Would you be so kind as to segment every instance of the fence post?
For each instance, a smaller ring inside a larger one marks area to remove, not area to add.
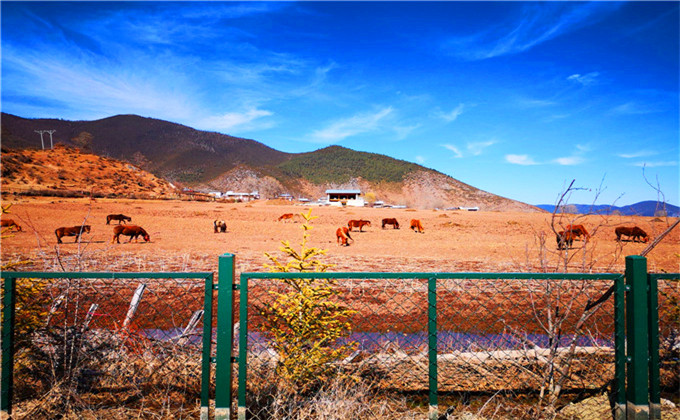
[[[626,400],[627,420],[649,419],[649,342],[647,265],[647,261],[643,256],[626,256],[626,267],[625,271],[626,283],[629,288],[626,305],[626,319],[628,359]]]
[[[2,361],[1,365],[0,418],[4,419],[9,418],[12,412],[13,382],[14,352],[14,334],[16,291],[16,278],[5,277],[3,283],[3,290],[2,303],[3,307],[2,314],[3,319],[1,336],[2,338]]]
[[[232,380],[232,357],[233,335],[233,296],[234,274],[235,267],[233,254],[225,253],[219,257],[218,274],[218,294],[216,348],[216,382],[215,405],[215,420],[227,420],[231,418]]]
[[[655,420],[661,419],[660,386],[660,371],[659,348],[659,326],[658,303],[658,290],[657,277],[648,274],[648,302],[649,314],[648,318],[649,340],[649,383],[650,419]]]
[[[429,420],[437,420],[438,416],[438,374],[437,351],[437,295],[436,286],[437,280],[434,276],[428,279],[428,356],[429,378]]]

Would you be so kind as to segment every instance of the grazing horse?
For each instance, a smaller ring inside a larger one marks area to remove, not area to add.
[[[419,219],[412,219],[410,222],[410,228],[419,233],[424,233],[424,229]]]
[[[115,220],[119,221],[119,224],[123,223],[125,225],[126,221],[131,222],[131,217],[126,216],[122,214],[111,214],[106,217],[106,224],[109,225],[111,220]]]
[[[556,239],[558,250],[567,249],[572,246],[575,236],[574,232],[570,230],[561,231],[556,234]]]
[[[4,227],[9,228],[13,227],[18,231],[22,231],[22,230],[21,226],[16,223],[13,219],[2,219],[0,222],[0,227]]]
[[[146,242],[150,242],[150,237],[148,233],[144,229],[139,226],[134,225],[130,225],[126,226],[119,225],[114,227],[113,231],[114,235],[112,239],[111,244],[115,242],[120,243],[119,237],[121,234],[130,237],[128,244],[134,238],[137,243],[139,235],[141,235]]]
[[[591,237],[587,230],[586,229],[583,225],[570,225],[572,224],[568,225],[567,226],[565,230],[571,232],[574,239],[579,238],[582,236],[584,236],[586,240],[589,240]]]
[[[637,243],[638,239],[642,242],[646,243],[649,241],[649,237],[647,233],[640,228],[636,226],[632,227],[618,227],[614,230],[617,237],[617,241],[621,241],[621,236],[626,236],[633,239],[631,240]]]
[[[364,226],[371,226],[371,222],[367,220],[350,220],[348,223],[349,231],[352,231],[353,226],[354,227],[358,227],[360,230],[360,232],[364,231],[362,230]]]
[[[223,220],[215,220],[214,223],[214,233],[222,232],[225,233],[227,229],[227,226],[225,221]]]
[[[396,218],[385,218],[383,219],[382,220],[382,228],[384,229],[386,225],[392,225],[393,227],[393,229],[399,229],[399,224]]]
[[[278,221],[287,220],[293,220],[294,214],[292,213],[288,213],[281,215],[278,219]]]
[[[75,236],[74,243],[78,242],[79,238],[82,233],[90,233],[90,225],[81,225],[83,226],[65,227],[61,227],[55,230],[55,234],[57,238],[58,243],[63,243],[61,238],[65,236]]]
[[[353,242],[354,241],[351,237],[349,233],[349,229],[346,227],[341,227],[336,230],[336,231],[337,242],[342,246],[342,245],[346,246],[350,246],[348,241],[350,238]]]

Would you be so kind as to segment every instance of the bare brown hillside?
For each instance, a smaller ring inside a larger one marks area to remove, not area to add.
[[[170,197],[176,195],[176,189],[172,184],[128,163],[88,153],[81,153],[79,149],[57,145],[53,150],[12,150],[3,148],[0,160],[2,167],[1,185],[3,194],[10,194],[71,196],[86,195],[120,197],[155,198]]]

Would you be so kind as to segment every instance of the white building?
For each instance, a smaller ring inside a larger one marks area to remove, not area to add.
[[[254,191],[249,193],[244,193],[229,191],[225,192],[227,193],[223,193],[221,198],[239,200],[243,202],[247,201],[256,200],[260,198],[258,191]]]
[[[348,190],[333,189],[329,190],[326,190],[326,203],[330,205],[337,206],[352,206],[363,207],[365,203],[360,190]]]

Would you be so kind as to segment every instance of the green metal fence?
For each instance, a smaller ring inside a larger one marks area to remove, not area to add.
[[[157,416],[181,418],[209,417],[213,296],[213,273],[181,273],[3,272],[2,321],[2,388],[0,401],[3,418],[52,418],[69,412],[96,418],[124,418]]]
[[[678,275],[647,275],[645,258],[633,256],[626,259],[626,274],[398,273],[242,273],[238,285],[228,272],[220,275],[220,289],[239,290],[219,303],[230,306],[238,295],[238,344],[232,357],[233,329],[221,344],[218,338],[217,380],[224,375],[224,386],[217,386],[216,418],[230,418],[232,403],[232,363],[238,363],[237,396],[238,418],[292,418],[314,412],[298,400],[293,407],[279,405],[291,381],[281,372],[281,356],[275,352],[264,313],[292,291],[287,279],[309,279],[329,283],[338,291],[334,298],[352,312],[348,337],[335,343],[336,347],[354,343],[353,352],[335,361],[340,375],[369,379],[371,399],[397,394],[424,417],[437,418],[441,415],[471,411],[483,417],[485,408],[494,413],[494,418],[648,418],[659,418],[659,353],[666,362],[661,372],[668,388],[678,377],[677,364],[677,312],[673,304],[680,296],[677,287],[664,287],[663,302],[668,312],[661,324],[661,342],[671,351],[658,353],[658,320],[654,315],[656,281],[677,281]],[[369,408],[356,415],[361,418],[376,416]],[[601,402],[595,407],[579,403],[590,398]],[[224,263],[233,268],[233,256],[224,255]]]
[[[347,351],[329,363],[338,377],[349,378],[355,388],[362,388],[365,406],[353,406],[357,418],[378,417],[372,404],[383,399],[399,407],[381,417],[446,418],[447,414],[471,413],[483,416],[491,409],[495,418],[661,418],[661,396],[676,393],[680,382],[680,274],[648,274],[644,257],[626,257],[626,274],[395,273],[243,273],[236,282],[234,255],[226,254],[219,258],[218,284],[213,284],[213,273],[85,273],[3,272],[1,418],[46,417],[71,410],[109,417],[161,416],[179,418],[259,418],[292,417],[290,413],[309,414],[315,410],[303,398],[322,399],[323,395],[286,393],[291,380],[280,372],[280,355],[275,351],[265,312],[293,290],[286,279],[308,279],[334,289],[328,299],[347,309],[347,332],[338,342],[323,344],[329,349],[345,346]],[[333,380],[328,379],[313,391],[327,391]],[[213,317],[213,292],[218,289],[216,318]],[[595,408],[581,403],[604,398]],[[211,345],[215,325],[216,350]],[[294,396],[292,405],[282,398]],[[236,399],[237,413],[231,410]]]

